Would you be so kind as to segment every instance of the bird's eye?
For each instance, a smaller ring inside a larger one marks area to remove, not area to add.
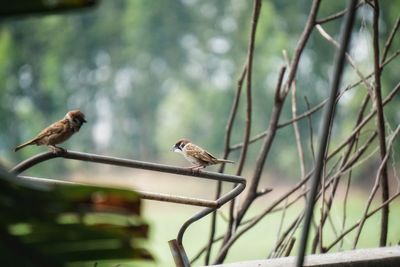
[[[74,123],[79,124],[80,122],[81,121],[77,118],[75,118],[73,119]]]

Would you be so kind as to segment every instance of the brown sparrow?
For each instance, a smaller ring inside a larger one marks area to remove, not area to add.
[[[183,154],[184,157],[190,162],[196,166],[189,167],[193,170],[198,170],[207,166],[222,163],[234,163],[233,161],[222,159],[218,159],[208,152],[202,148],[192,143],[186,139],[180,139],[173,147],[173,151],[179,153]]]
[[[65,141],[71,137],[75,133],[79,131],[83,123],[86,123],[85,116],[81,111],[77,110],[72,110],[67,113],[64,118],[52,124],[39,133],[36,137],[16,147],[14,151],[16,151],[29,145],[47,145],[55,153],[65,151],[65,149],[55,146]]]

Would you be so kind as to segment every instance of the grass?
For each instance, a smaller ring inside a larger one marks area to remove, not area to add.
[[[148,266],[174,266],[173,260],[167,242],[174,238],[180,227],[186,219],[193,215],[198,209],[194,208],[183,207],[179,205],[174,206],[166,204],[161,204],[152,202],[145,205],[145,216],[149,221],[151,225],[151,239],[150,246],[157,258],[157,264]],[[277,237],[277,233],[281,218],[281,213],[276,213],[267,217],[239,239],[229,252],[226,262],[231,262],[242,261],[266,258],[268,254],[275,244]],[[192,258],[208,240],[210,220],[210,216],[193,224],[184,235],[184,246],[189,258]],[[357,247],[361,248],[378,247],[379,231],[380,214],[378,213],[366,221]],[[398,243],[400,235],[400,228],[396,227],[400,213],[400,201],[395,201],[391,206],[389,234],[388,243],[394,245]],[[365,200],[359,195],[350,199],[348,207],[348,216],[346,225],[346,229],[360,218],[365,205]],[[342,211],[340,207],[334,205],[332,220],[336,228],[340,231],[342,222]],[[335,237],[329,222],[327,222],[327,226],[324,233],[324,244],[330,243]],[[284,225],[288,225],[295,217],[300,208],[293,206],[287,213]],[[344,239],[343,250],[347,250],[352,249],[355,230]],[[220,219],[217,229],[220,235],[223,231],[223,223]],[[194,265],[198,266],[204,263],[204,259],[202,258]],[[292,256],[297,253],[298,248],[296,245],[292,251]],[[258,203],[256,209],[258,211],[262,210],[262,204]],[[337,245],[331,252],[340,250]],[[253,210],[251,213],[255,215],[257,212]],[[218,244],[215,248],[220,248]],[[313,237],[314,233],[310,236]]]
[[[202,208],[150,201],[143,201],[144,218],[150,223],[150,240],[148,246],[156,258],[156,263],[148,263],[144,262],[136,263],[123,262],[104,264],[98,264],[97,267],[126,267],[130,266],[151,267],[162,267],[175,266],[168,245],[168,241],[175,238],[182,224]],[[146,191],[190,196],[211,199],[214,194],[214,186],[208,182],[204,183],[192,180],[187,177],[160,175],[156,177],[156,182],[150,177],[148,172],[141,173],[128,171],[117,175],[111,170],[104,170],[95,175],[97,181],[127,188],[131,187]],[[236,262],[266,258],[276,242],[282,213],[275,213],[267,216],[258,224],[239,239],[229,251],[226,262]],[[183,244],[190,260],[206,243],[209,235],[210,215],[191,225],[184,235]],[[363,213],[368,196],[354,184],[348,201],[346,229],[357,221]],[[377,247],[379,238],[380,213],[377,213],[367,221],[362,232],[357,248],[364,248]],[[400,229],[397,225],[400,214],[400,199],[396,199],[390,206],[389,236],[388,245],[398,244],[400,236]],[[249,212],[248,219],[260,212],[279,196],[289,188],[274,186],[274,191],[257,201]],[[332,208],[332,223],[339,232],[341,230],[343,209],[341,190]],[[290,224],[302,209],[304,202],[299,200],[299,204],[288,209],[283,225],[283,229]],[[330,244],[335,236],[332,230],[331,224],[327,221],[324,233],[324,245]],[[355,230],[344,239],[343,250],[352,249]],[[219,217],[217,229],[217,236],[223,234],[226,223]],[[75,177],[76,181],[92,182],[93,172],[90,176],[84,175],[80,177]],[[203,257],[193,265],[200,266],[205,263]],[[297,254],[297,241],[291,255]],[[227,204],[221,210],[227,215]],[[331,252],[339,251],[339,247],[335,247]],[[319,206],[314,210],[318,217]],[[370,210],[379,204],[375,202]],[[220,244],[216,244],[214,250],[220,247]],[[312,240],[314,233],[310,235]]]

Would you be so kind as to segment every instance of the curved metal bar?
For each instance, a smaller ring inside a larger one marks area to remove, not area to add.
[[[177,196],[168,194],[157,193],[135,190],[139,197],[143,199],[174,203],[204,207],[214,208],[218,208],[218,202],[216,201],[207,200],[195,198],[181,196]],[[97,184],[75,182],[59,180],[49,179],[47,178],[37,177],[18,175],[17,177],[23,180],[33,182],[38,185],[81,185],[100,186]]]
[[[55,158],[63,158],[105,164],[126,167],[135,168],[168,173],[214,180],[236,183],[240,183],[244,178],[239,176],[205,171],[194,171],[188,168],[176,167],[176,166],[153,163],[134,160],[87,153],[72,151],[66,151],[57,153],[47,152],[36,155],[16,165],[9,171],[18,174],[42,162]]]
[[[198,199],[194,199],[182,197],[148,192],[139,192],[142,198],[155,200],[172,202],[184,204],[200,204],[207,207],[190,218],[182,225],[178,233],[176,243],[180,249],[174,248],[172,252],[179,258],[178,261],[186,263],[182,266],[186,266],[188,261],[182,245],[183,236],[188,227],[193,223],[206,216],[237,196],[245,189],[246,181],[243,177],[220,173],[201,171],[193,171],[192,169],[160,164],[120,158],[73,151],[58,152],[60,153],[47,152],[36,155],[14,166],[10,171],[17,175],[30,168],[40,163],[56,158],[62,158],[118,166],[131,168],[135,168],[174,174],[221,181],[235,183],[235,187],[230,191],[218,199],[214,201]],[[42,179],[41,182],[46,182],[51,183],[48,179]],[[22,176],[18,176],[21,178],[34,179]]]
[[[240,194],[245,188],[246,184],[246,180],[244,178],[240,183],[235,186],[233,190],[224,195],[220,198],[216,200],[218,204],[218,208],[207,208],[203,210],[196,214],[185,222],[181,227],[178,233],[177,238],[178,243],[182,245],[182,242],[184,233],[189,226],[194,222],[204,217],[217,209]]]

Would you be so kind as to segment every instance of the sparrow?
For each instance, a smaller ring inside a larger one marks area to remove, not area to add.
[[[222,163],[235,163],[232,161],[223,159],[219,159],[214,156],[207,151],[200,147],[192,143],[186,139],[180,139],[173,147],[173,151],[179,153],[183,154],[184,157],[191,163],[196,165],[189,168],[193,170],[198,170],[207,166]]]
[[[71,137],[75,133],[79,131],[83,123],[86,123],[85,116],[80,110],[73,110],[71,111],[67,112],[64,118],[52,124],[40,132],[37,136],[30,140],[18,146],[14,150],[15,152],[27,146],[32,145],[45,145],[49,147],[54,153],[66,151],[62,148],[55,145],[62,143]]]

